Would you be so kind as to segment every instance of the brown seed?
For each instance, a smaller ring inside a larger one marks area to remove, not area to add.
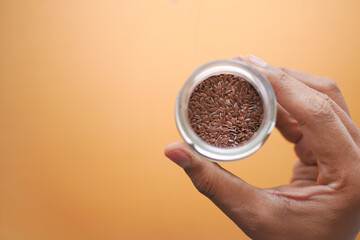
[[[214,146],[226,148],[234,148],[242,145],[249,141],[260,126],[263,118],[263,106],[261,98],[258,93],[251,84],[241,77],[229,74],[221,74],[209,77],[199,84],[193,91],[189,100],[187,115],[191,126],[197,135],[207,143]]]
[[[232,126],[232,122],[228,121],[226,121],[226,124],[230,126]]]

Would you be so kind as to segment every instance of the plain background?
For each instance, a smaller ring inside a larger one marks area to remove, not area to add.
[[[30,1],[0,0],[0,240],[119,239],[133,240],[144,239],[208,239],[249,239],[208,200],[197,192],[183,171],[163,156],[163,150],[168,143],[181,140],[174,122],[174,102],[180,87],[195,68],[210,60],[230,58],[238,54],[253,54],[276,66],[284,66],[336,79],[343,92],[355,123],[360,124],[360,78],[359,74],[360,54],[360,2],[355,0],[224,0],[130,0],[126,1],[92,0],[34,0]],[[295,158],[292,145],[287,143],[275,129],[264,147],[246,160],[222,165],[250,183],[260,187],[270,187],[288,182]]]

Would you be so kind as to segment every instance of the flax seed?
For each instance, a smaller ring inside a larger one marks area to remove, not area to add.
[[[197,86],[192,93],[189,101],[187,113],[190,124],[197,135],[207,143],[214,146],[225,148],[233,148],[244,144],[251,139],[259,128],[263,118],[263,106],[261,98],[255,88],[247,81],[241,77],[230,74],[218,74],[210,77],[206,79]]]

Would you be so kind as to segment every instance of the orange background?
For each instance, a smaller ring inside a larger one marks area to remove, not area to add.
[[[360,61],[360,2],[356,0],[337,1],[325,0],[228,0],[224,1],[208,0],[132,0],[124,1],[82,0],[40,1],[0,0],[0,240],[83,239],[137,239],[247,239],[244,234],[209,201],[198,193],[183,172],[163,156],[163,149],[169,142],[181,140],[174,122],[174,102],[179,89],[194,68],[210,60],[230,58],[238,54],[253,54],[272,64],[290,67],[336,79],[344,94],[356,123],[360,123],[359,65]],[[288,182],[295,159],[292,147],[275,130],[261,151],[245,160],[223,166],[255,186],[268,187]]]

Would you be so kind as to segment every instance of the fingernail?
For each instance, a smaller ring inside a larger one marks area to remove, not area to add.
[[[242,55],[238,55],[234,57],[232,57],[234,58],[232,59],[243,60],[244,56]]]
[[[167,154],[167,157],[171,160],[178,165],[183,168],[190,166],[191,159],[190,158],[187,154],[180,150],[175,150]]]
[[[249,61],[253,64],[260,67],[266,67],[267,63],[255,56],[251,55],[249,55]]]

